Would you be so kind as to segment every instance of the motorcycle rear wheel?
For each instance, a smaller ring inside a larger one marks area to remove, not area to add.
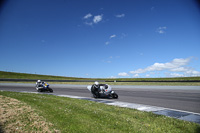
[[[42,92],[42,89],[39,89],[36,91],[41,92]]]
[[[92,94],[94,98],[99,98],[99,95],[97,94]]]

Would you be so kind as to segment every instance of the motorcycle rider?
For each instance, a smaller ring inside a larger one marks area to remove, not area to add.
[[[95,81],[96,82],[92,85],[91,90],[91,92],[95,95],[97,96],[95,97],[99,97],[99,91],[100,87],[99,82]]]
[[[37,87],[38,85],[38,87],[42,85],[42,84],[41,80],[37,80],[36,85]]]

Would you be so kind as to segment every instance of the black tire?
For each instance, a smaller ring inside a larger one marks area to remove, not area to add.
[[[97,91],[94,95],[93,93],[93,97],[96,98],[100,98],[100,95]]]
[[[94,94],[93,95],[94,98],[98,98],[98,96]]]
[[[49,92],[53,93],[53,89],[49,89]]]
[[[108,97],[109,99],[113,99],[113,95],[109,95]]]
[[[118,95],[115,93],[113,93],[112,96],[112,98],[117,99],[118,99]]]

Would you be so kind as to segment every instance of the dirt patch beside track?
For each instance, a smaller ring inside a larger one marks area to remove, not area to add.
[[[54,125],[52,123],[48,123],[45,119],[37,114],[31,107],[26,104],[19,101],[15,99],[3,96],[0,95],[0,128],[1,126],[0,132],[58,132],[60,131],[50,128]]]

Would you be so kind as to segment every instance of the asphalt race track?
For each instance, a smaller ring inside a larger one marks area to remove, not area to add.
[[[133,103],[148,105],[161,107],[192,112],[196,113],[200,113],[200,86],[112,86],[113,90],[119,95],[119,98],[114,100],[117,101]],[[87,85],[59,85],[53,84],[49,86],[54,90],[54,94],[61,95],[69,95],[87,97],[91,97],[91,96],[90,92],[86,89]],[[0,90],[11,91],[15,91],[20,92],[25,91],[32,92],[36,92],[35,85],[36,84],[28,84],[6,83],[0,83]]]

